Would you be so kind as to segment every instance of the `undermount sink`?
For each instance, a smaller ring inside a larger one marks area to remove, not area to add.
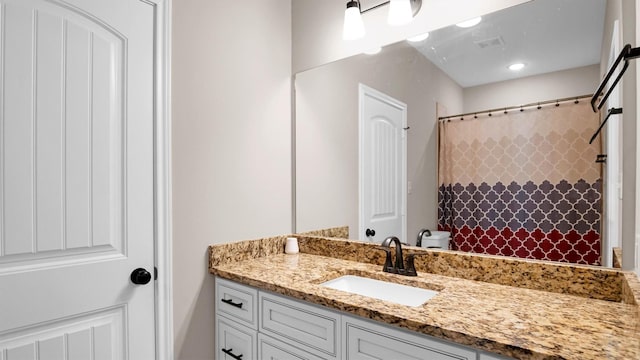
[[[438,294],[437,291],[430,290],[379,280],[353,275],[346,275],[324,282],[319,285],[338,290],[404,305],[409,306],[416,307],[421,305]]]

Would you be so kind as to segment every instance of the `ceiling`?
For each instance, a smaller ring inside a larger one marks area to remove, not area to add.
[[[517,78],[596,64],[600,63],[604,24],[606,0],[535,0],[484,16],[482,23],[467,29],[452,26],[431,32],[429,38],[419,43],[410,43],[464,88]],[[517,72],[510,71],[507,66],[519,61],[526,65],[524,69]]]

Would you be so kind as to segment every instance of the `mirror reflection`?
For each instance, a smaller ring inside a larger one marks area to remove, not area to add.
[[[351,238],[380,242],[387,236],[399,236],[404,243],[415,244],[422,233],[423,246],[443,237],[437,230],[452,232],[448,247],[457,250],[593,264],[601,264],[604,253],[600,219],[603,203],[601,166],[594,161],[601,149],[600,144],[587,145],[599,117],[588,109],[588,100],[581,97],[592,93],[599,83],[601,58],[608,59],[610,39],[604,39],[605,29],[605,0],[537,0],[484,16],[479,23],[469,27],[450,26],[430,33],[427,38],[417,42],[404,41],[384,48],[379,54],[355,56],[296,74],[296,231],[349,225]],[[524,64],[517,72],[508,68],[514,63]],[[442,121],[437,121],[449,115],[471,113]]]

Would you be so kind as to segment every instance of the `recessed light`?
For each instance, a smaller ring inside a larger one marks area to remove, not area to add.
[[[420,42],[425,40],[429,37],[429,33],[428,32],[419,35],[407,38],[408,41],[413,42]]]
[[[464,21],[460,23],[456,24],[456,26],[463,28],[467,28],[472,27],[480,23],[482,19],[482,17],[477,17],[472,19]]]
[[[378,46],[378,47],[371,48],[364,51],[362,52],[365,54],[370,55],[374,55],[380,52],[382,48]]]
[[[518,71],[522,70],[525,66],[525,64],[521,63],[516,63],[509,65],[509,67],[508,68],[513,71]]]

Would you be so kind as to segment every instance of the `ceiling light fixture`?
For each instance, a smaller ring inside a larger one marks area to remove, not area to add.
[[[351,0],[347,2],[343,28],[343,40],[356,40],[364,37],[366,32],[361,14],[388,4],[390,5],[387,21],[391,26],[396,26],[408,24],[419,11],[422,5],[422,0],[389,0],[362,11],[359,0]]]
[[[458,24],[455,25],[462,28],[469,28],[474,26],[480,23],[482,19],[482,17],[478,17],[458,23]]]
[[[407,38],[408,41],[413,42],[420,42],[426,40],[429,36],[429,32]]]
[[[410,0],[390,0],[390,5],[387,20],[388,24],[394,26],[398,26],[405,25],[409,23],[413,20],[413,15]]]
[[[508,68],[512,71],[518,71],[522,70],[525,66],[525,64],[521,63],[513,63],[515,64],[511,64]]]
[[[349,1],[346,6],[344,22],[343,31],[343,40],[355,40],[364,37],[365,33],[365,29],[361,14],[360,4],[359,1]]]

